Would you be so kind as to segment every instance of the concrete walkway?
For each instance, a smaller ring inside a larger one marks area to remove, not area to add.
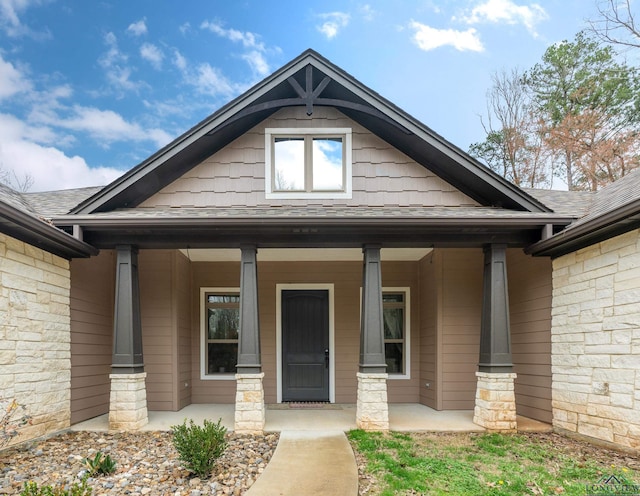
[[[265,470],[250,489],[245,494],[249,496],[296,496],[303,495],[326,496],[358,496],[358,477],[357,466],[353,452],[344,432],[340,431],[283,431],[273,456]]]

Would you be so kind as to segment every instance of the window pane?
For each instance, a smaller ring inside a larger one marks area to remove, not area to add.
[[[403,308],[383,308],[384,334],[385,339],[403,339],[403,328],[404,320],[403,316],[404,310]]]
[[[239,315],[239,308],[220,308],[212,309],[207,309],[208,327],[208,339],[238,339]]]
[[[304,137],[296,138],[274,138],[274,189],[277,191],[299,191],[304,190],[305,186],[304,167],[305,160],[304,147]]]
[[[207,298],[208,303],[239,303],[239,295],[208,295]]]
[[[236,371],[238,348],[238,343],[226,343],[222,344],[212,343],[208,343],[208,355],[207,374],[223,373],[235,373]]]
[[[404,300],[404,294],[402,293],[384,293],[383,296],[383,302],[403,302]]]
[[[403,343],[385,343],[385,356],[387,367],[386,373],[403,373]]]
[[[342,138],[313,138],[313,190],[320,190],[339,191],[344,189],[343,180],[343,147]]]

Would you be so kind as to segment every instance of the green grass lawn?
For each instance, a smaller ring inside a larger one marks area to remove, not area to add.
[[[618,482],[640,485],[640,461],[638,457],[601,448],[554,434],[436,433],[370,433],[356,430],[348,434],[359,462],[361,474],[361,494],[376,495],[557,495],[555,494],[588,496],[587,484],[595,495],[605,481],[613,474]],[[636,494],[615,492],[611,481],[601,494]]]

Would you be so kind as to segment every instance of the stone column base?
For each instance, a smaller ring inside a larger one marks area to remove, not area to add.
[[[514,386],[515,373],[498,373],[476,372],[477,382],[477,387],[473,422],[489,430],[505,432],[515,431],[517,428]]]
[[[125,374],[110,374],[111,385],[109,419],[109,429],[126,431],[139,429],[148,423],[148,414],[146,396],[146,388],[145,381],[147,374],[143,373]]]
[[[357,373],[358,384],[357,393],[356,424],[357,428],[370,431],[389,431],[389,426],[387,391],[387,381],[388,375],[385,373],[361,373]]]
[[[264,372],[257,374],[236,374],[237,388],[235,406],[235,412],[234,431],[241,434],[246,433],[263,433],[265,424],[265,409],[263,383]]]

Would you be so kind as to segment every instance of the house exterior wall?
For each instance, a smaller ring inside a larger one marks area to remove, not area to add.
[[[438,410],[459,409],[473,409],[475,402],[477,365],[479,358],[480,327],[482,308],[483,252],[479,249],[437,249],[420,262],[421,306],[420,322],[421,344],[420,355],[421,377],[419,395],[421,403]],[[507,262],[512,348],[514,368],[518,375],[515,386],[517,413],[546,422],[551,422],[551,367],[550,363],[551,287],[551,262],[546,259],[535,259],[525,255],[518,249],[509,249]]]
[[[442,255],[437,251],[428,255],[421,260],[419,265],[420,285],[421,289],[420,296],[420,347],[419,351],[420,367],[419,402],[424,405],[437,410],[441,409],[441,397],[438,393],[441,388],[441,371],[438,367],[439,346],[441,345],[441,325],[442,319],[440,315],[441,305],[441,292],[442,276],[440,259]]]
[[[71,378],[70,347],[70,269],[68,261],[4,234],[0,234],[0,336],[0,380],[3,408],[15,399],[32,419],[32,424],[21,428],[15,442],[34,438],[70,426],[70,384]]]
[[[534,258],[527,256],[520,250],[508,250],[507,264],[508,268],[511,335],[513,365],[517,376],[515,380],[516,414],[548,423],[552,422],[551,401],[551,310],[552,300],[551,261],[547,258]]]
[[[556,428],[636,449],[640,446],[640,231],[635,230],[553,260],[552,370],[553,376],[553,423]]]
[[[139,261],[143,347],[143,357],[145,365],[148,409],[175,411],[190,403],[191,386],[190,348],[191,328],[190,300],[191,293],[189,261],[177,250],[142,250],[139,255]]]
[[[443,410],[473,409],[475,404],[476,374],[479,357],[480,329],[482,304],[483,254],[482,249],[448,249],[441,251],[439,262],[442,273],[441,288],[442,297],[440,313],[442,321],[439,325],[441,329],[441,343],[439,347],[441,364],[440,405]]]
[[[477,206],[477,203],[414,161],[335,109],[326,107],[315,107],[312,116],[307,116],[304,107],[282,109],[222,149],[142,203],[139,208],[163,206],[174,207],[253,207],[286,205],[303,207],[314,206]],[[265,200],[265,131],[267,127],[294,128],[314,127],[318,128],[345,127],[352,128],[353,194],[352,199],[336,200]]]
[[[266,403],[277,403],[276,296],[276,284],[334,284],[335,348],[335,402],[340,403],[355,403],[356,395],[360,334],[360,292],[362,276],[362,262],[260,262],[258,253],[259,312],[261,331],[261,351]],[[200,287],[238,287],[240,270],[238,263],[220,262],[198,262],[192,264],[193,283],[192,292],[192,332],[191,337],[192,403],[233,403],[235,399],[235,380],[201,380],[200,375]],[[420,367],[419,357],[420,341],[420,291],[418,273],[418,262],[382,262],[383,287],[409,287],[411,296],[411,379],[393,379],[388,381],[389,402],[418,402],[419,397]]]
[[[71,300],[70,304],[71,326],[71,423],[76,423],[108,412],[110,385],[109,375],[111,370],[113,339],[113,324],[115,277],[115,252],[104,250],[96,257],[85,259],[74,259],[71,263]]]

